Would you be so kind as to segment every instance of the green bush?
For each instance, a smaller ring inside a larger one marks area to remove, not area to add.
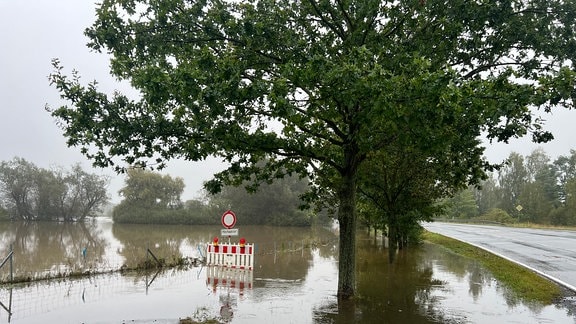
[[[479,220],[500,223],[505,224],[509,224],[517,222],[518,221],[511,216],[505,211],[501,209],[497,208],[492,208],[486,213],[474,219]]]

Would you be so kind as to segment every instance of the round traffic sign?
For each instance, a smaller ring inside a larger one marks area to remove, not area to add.
[[[229,229],[233,228],[236,222],[236,217],[235,213],[230,210],[227,210],[222,216],[221,221],[222,225],[226,228]]]

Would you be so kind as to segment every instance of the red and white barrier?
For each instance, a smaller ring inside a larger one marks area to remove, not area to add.
[[[254,265],[254,244],[221,243],[209,243],[207,246],[207,253],[206,264],[209,266],[218,266],[252,270]]]

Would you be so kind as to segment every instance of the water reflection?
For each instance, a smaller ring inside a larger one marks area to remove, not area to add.
[[[245,226],[240,229],[240,235],[236,237],[220,237],[220,231],[221,227],[217,226],[137,225],[133,224],[114,224],[112,228],[113,235],[119,242],[121,246],[117,251],[123,258],[127,266],[133,266],[141,262],[147,248],[151,249],[155,255],[164,258],[177,258],[204,253],[205,244],[212,241],[213,237],[219,237],[221,241],[237,241],[241,237],[246,238],[247,242],[255,244],[255,254],[258,261],[257,272],[269,274],[276,278],[291,280],[301,279],[306,274],[311,256],[310,252],[312,247],[318,246],[322,253],[330,254],[334,252],[336,239],[335,234],[323,228],[310,229],[306,228],[282,228],[263,226]]]
[[[358,296],[355,302],[340,303],[334,302],[314,308],[314,322],[319,323],[499,323],[576,323],[576,319],[568,307],[563,310],[561,306],[526,303],[514,297],[512,293],[493,278],[492,274],[475,261],[450,253],[438,246],[426,244],[418,248],[400,251],[392,264],[388,262],[388,251],[382,247],[381,242],[376,242],[371,238],[360,235],[357,254],[357,290]]]
[[[253,270],[233,268],[217,266],[206,266],[207,286],[211,288],[213,292],[224,289],[226,290],[237,289],[240,295],[243,295],[245,289],[252,289],[253,285]]]
[[[0,222],[0,259],[10,254],[10,245],[14,248],[14,261],[15,277],[24,278],[37,278],[49,275],[53,276],[78,271],[105,272],[126,267],[133,268],[145,261],[149,257],[147,250],[151,251],[155,257],[170,262],[183,258],[199,258],[205,253],[205,244],[220,235],[220,226],[197,226],[114,224],[109,220],[99,219],[98,221],[87,223],[34,223]],[[255,257],[260,260],[256,273],[264,273],[273,278],[289,280],[300,280],[307,274],[311,257],[311,248],[318,247],[321,254],[330,255],[335,252],[336,240],[335,234],[326,229],[281,228],[256,226],[246,226],[241,228],[239,237],[223,237],[220,241],[231,240],[235,241],[242,237],[255,245]],[[0,270],[0,280],[6,282],[10,274],[7,266]]]
[[[460,257],[434,245],[427,245],[402,251],[391,265],[388,261],[388,252],[378,240],[359,232],[357,248],[357,278],[358,298],[352,302],[338,303],[336,299],[338,259],[337,235],[328,229],[253,227],[240,227],[240,235],[256,246],[255,267],[253,271],[236,272],[214,268],[191,267],[184,270],[166,269],[156,273],[114,273],[71,280],[45,281],[0,290],[0,321],[7,320],[12,323],[67,322],[146,322],[177,323],[179,318],[202,316],[232,323],[484,323],[502,322],[541,323],[576,323],[574,316],[565,308],[558,306],[526,304],[516,299],[476,262]],[[101,263],[118,264],[136,262],[144,257],[147,245],[160,257],[187,256],[198,252],[198,248],[220,234],[220,226],[167,226],[117,225],[110,222],[102,222],[82,228],[65,224],[20,228],[0,223],[1,243],[17,242],[19,253],[14,265],[19,268],[21,260],[27,260],[25,266],[35,271],[52,267],[51,262],[60,263],[59,258],[81,258],[83,247],[88,246],[87,258],[102,259]]]
[[[101,231],[96,223],[73,223],[35,222],[31,223],[9,222],[0,222],[0,257],[8,255],[12,246],[14,253],[14,277],[29,278],[42,277],[50,273],[59,274],[76,271],[102,268],[105,261],[102,257],[108,245],[107,241],[101,236]],[[9,268],[0,268],[0,279],[5,282],[9,276]]]
[[[374,244],[373,240],[362,236],[357,245],[357,300],[338,304],[336,303],[315,310],[315,320],[320,323],[374,323],[383,321],[391,323],[449,323],[450,319],[436,313],[432,291],[444,283],[434,279],[434,272],[425,249],[420,248],[400,251],[396,256],[393,263],[389,263],[388,250],[383,248],[381,244]]]
[[[147,248],[156,256],[167,261],[171,261],[179,258],[193,256],[197,257],[200,253],[198,247],[209,241],[213,230],[211,228],[186,226],[164,225],[151,226],[149,225],[125,224],[114,224],[112,227],[112,233],[121,245],[117,250],[118,254],[123,257],[125,266],[134,267],[146,259]]]

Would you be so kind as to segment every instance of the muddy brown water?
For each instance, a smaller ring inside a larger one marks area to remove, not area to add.
[[[400,252],[391,265],[381,240],[359,231],[357,249],[357,301],[338,304],[336,297],[338,258],[337,232],[332,228],[283,228],[248,226],[239,228],[240,236],[256,246],[255,267],[254,271],[224,270],[219,268],[196,266],[152,272],[129,273],[113,272],[75,279],[45,280],[25,284],[0,286],[0,323],[178,323],[180,319],[216,319],[225,323],[576,323],[576,315],[566,306],[528,303],[518,300],[486,270],[474,261],[449,253],[439,246],[427,244]],[[136,264],[146,258],[146,248],[160,258],[200,257],[205,243],[220,235],[220,226],[175,226],[119,225],[102,218],[89,225],[42,223],[28,224],[0,223],[0,262],[9,254],[11,244],[14,252],[13,267],[15,276],[37,278],[58,273],[88,270],[105,272]],[[0,271],[2,281],[10,277],[6,264]],[[232,280],[217,280],[224,275]]]

